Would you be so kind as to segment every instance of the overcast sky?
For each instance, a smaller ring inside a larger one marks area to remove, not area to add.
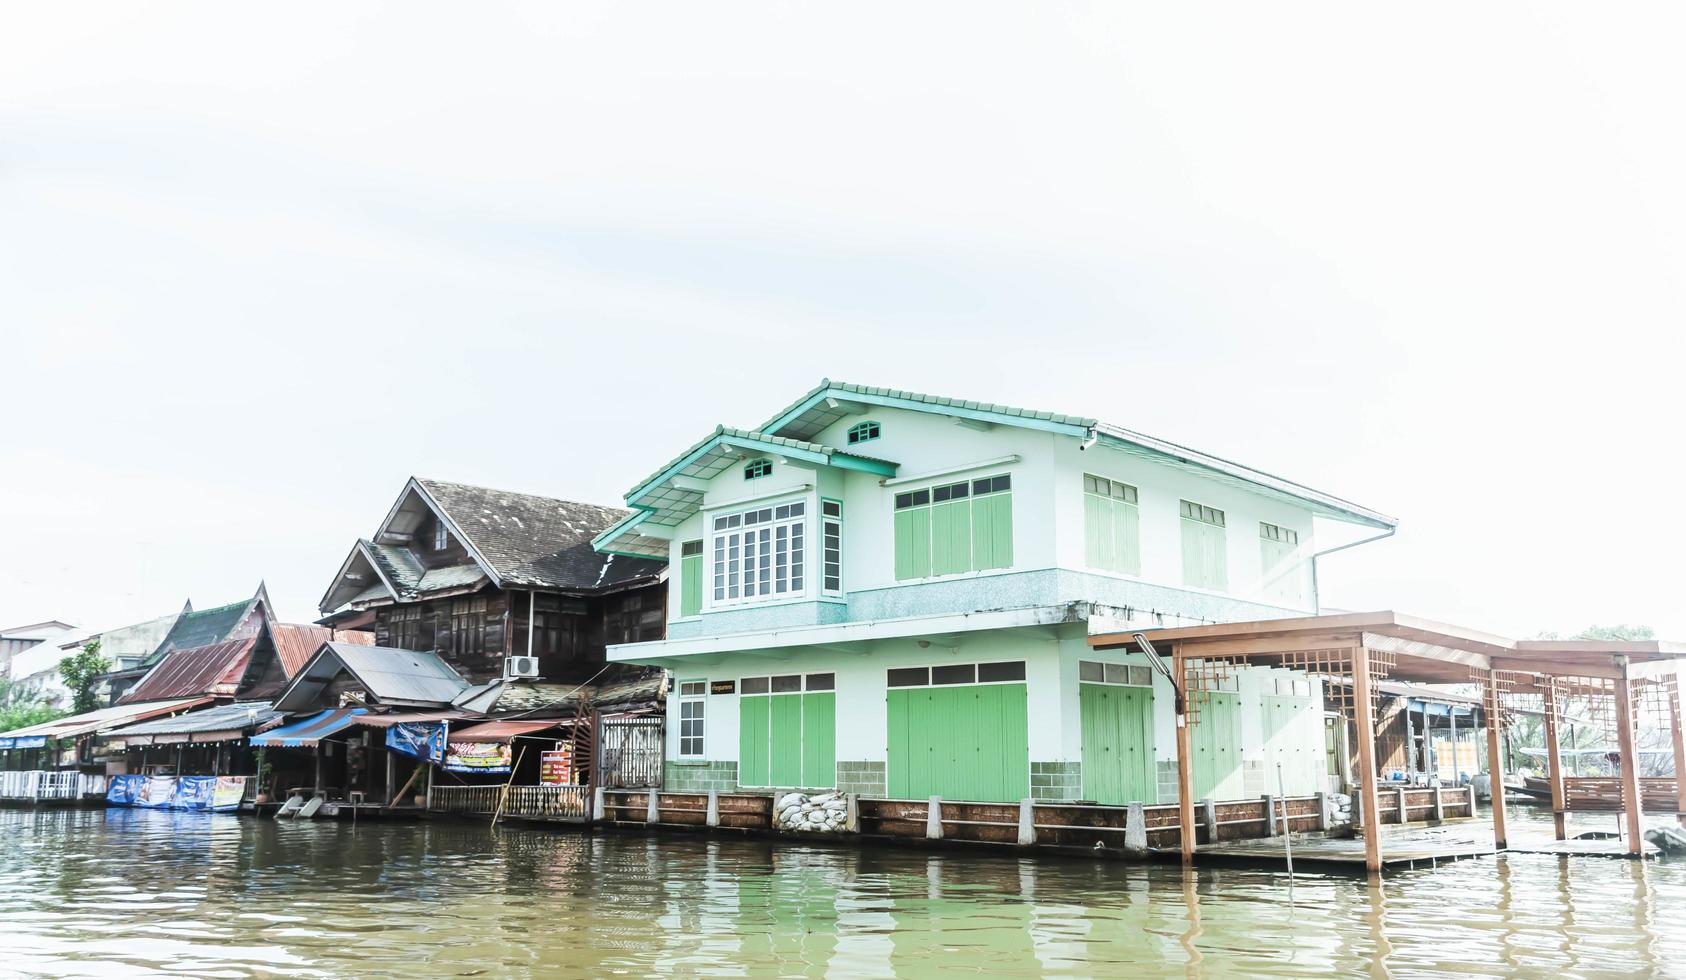
[[[437,5],[10,4],[0,22],[0,626],[53,618],[98,628],[245,597],[265,578],[283,619],[306,622],[355,537],[370,535],[411,473],[606,504],[718,422],[751,426],[825,377],[1091,415],[1246,462],[1400,517],[1398,537],[1324,561],[1326,604],[1390,609],[1513,634],[1633,621],[1686,641],[1681,400],[1686,206],[1682,8],[1591,5],[1126,5],[1123,3]]]

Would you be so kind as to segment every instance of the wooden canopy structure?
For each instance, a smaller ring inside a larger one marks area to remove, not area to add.
[[[1386,679],[1419,683],[1479,684],[1483,692],[1496,848],[1506,847],[1506,821],[1500,736],[1508,710],[1540,710],[1545,718],[1553,808],[1559,840],[1566,836],[1565,813],[1572,809],[1624,810],[1630,852],[1637,854],[1643,846],[1641,819],[1644,802],[1639,781],[1635,735],[1641,706],[1669,719],[1677,777],[1670,787],[1675,809],[1686,823],[1686,778],[1686,742],[1683,738],[1677,660],[1686,659],[1686,644],[1600,641],[1519,641],[1385,611],[1098,634],[1088,639],[1096,650],[1150,646],[1163,655],[1169,648],[1177,691],[1177,746],[1181,841],[1184,862],[1192,861],[1195,848],[1192,733],[1206,699],[1228,681],[1237,667],[1252,665],[1298,669],[1327,681],[1326,700],[1353,721],[1358,732],[1359,779],[1356,794],[1363,825],[1367,868],[1378,872],[1382,865],[1375,721],[1379,681]],[[1620,784],[1573,793],[1563,775],[1556,737],[1565,701],[1576,699],[1602,720],[1620,751]]]

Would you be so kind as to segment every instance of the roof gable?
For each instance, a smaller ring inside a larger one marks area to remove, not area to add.
[[[153,666],[172,651],[206,646],[241,637],[255,635],[270,623],[266,588],[260,583],[258,590],[251,599],[203,610],[185,610],[175,621],[166,637],[140,666]]]
[[[117,704],[130,704],[147,701],[198,696],[233,696],[239,693],[253,663],[254,654],[261,645],[265,656],[273,657],[273,650],[259,635],[171,651],[134,686],[118,699]]]
[[[433,652],[361,645],[335,641],[324,643],[289,682],[275,702],[276,710],[292,713],[338,707],[321,703],[324,694],[337,678],[345,674],[356,682],[374,702],[389,705],[445,707],[469,685],[453,669]]]

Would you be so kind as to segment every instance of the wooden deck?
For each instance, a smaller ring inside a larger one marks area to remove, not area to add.
[[[1449,824],[1383,829],[1382,850],[1384,868],[1405,869],[1462,859],[1495,855],[1491,824],[1481,820],[1467,820]],[[1364,870],[1365,854],[1363,837],[1340,838],[1314,834],[1296,835],[1292,841],[1294,865],[1319,870]],[[1624,842],[1616,838],[1556,840],[1550,834],[1529,828],[1511,836],[1505,853],[1630,858]],[[1286,865],[1286,857],[1281,837],[1202,844],[1196,848],[1196,861]],[[1647,841],[1641,857],[1654,858],[1661,852]]]

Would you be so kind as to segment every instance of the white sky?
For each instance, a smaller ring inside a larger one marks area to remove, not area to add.
[[[1401,517],[1398,538],[1325,561],[1325,602],[1345,608],[1390,608],[1512,634],[1634,621],[1686,640],[1681,421],[1686,193],[1682,8],[1593,5],[1095,5],[1036,1],[1014,4],[289,5],[11,4],[0,20],[0,625],[56,618],[101,628],[245,597],[265,578],[284,618],[306,621],[355,537],[371,533],[410,473],[606,503],[718,422],[751,425],[825,377],[1096,416],[1232,457]]]

